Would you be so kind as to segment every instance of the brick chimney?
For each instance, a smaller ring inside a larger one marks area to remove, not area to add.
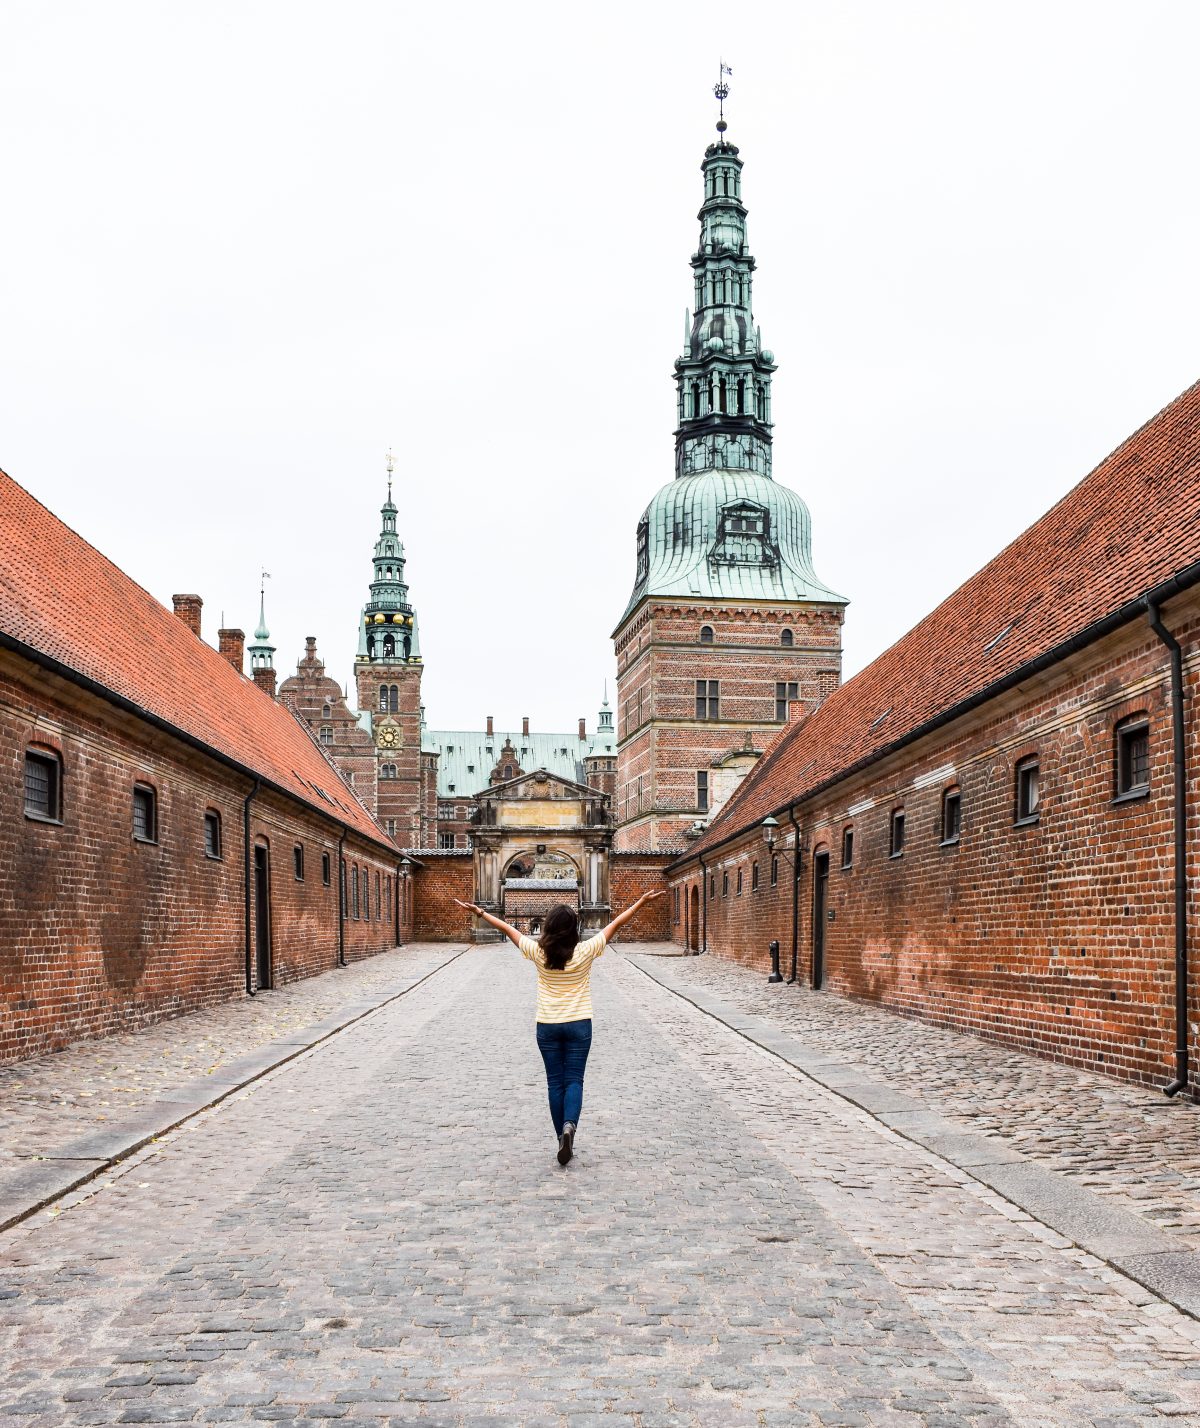
[[[219,652],[233,667],[239,674],[243,673],[244,657],[245,634],[243,630],[235,628],[223,628],[218,631]]]
[[[581,742],[586,740],[586,720],[584,717],[580,717],[578,723],[578,737]]]
[[[200,596],[193,594],[174,594],[172,597],[174,613],[199,639],[201,635],[201,613],[203,602]]]
[[[494,737],[493,716],[489,714],[486,718],[486,734],[489,739]]]
[[[522,738],[529,738],[529,716],[523,716],[522,721]]]
[[[253,669],[253,679],[255,684],[272,698],[276,697],[276,672],[272,666],[261,666]]]

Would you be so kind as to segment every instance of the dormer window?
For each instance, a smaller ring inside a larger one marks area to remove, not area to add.
[[[714,561],[735,564],[774,565],[778,558],[770,542],[770,516],[765,507],[743,501],[721,508],[718,520],[717,542],[712,557]]]
[[[644,519],[639,523],[637,530],[637,562],[636,581],[644,581],[648,573],[648,521]]]

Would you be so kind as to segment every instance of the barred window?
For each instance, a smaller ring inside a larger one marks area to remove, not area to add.
[[[150,785],[136,784],[133,791],[133,836],[140,841],[157,842],[156,796],[155,791]]]
[[[218,859],[222,858],[221,835],[221,816],[217,810],[209,809],[204,816],[204,835],[206,856],[213,859]]]
[[[440,832],[438,835],[438,848],[448,850],[454,849],[456,845],[456,835],[452,832]]]
[[[1116,797],[1127,797],[1141,795],[1148,791],[1150,770],[1149,723],[1145,717],[1138,717],[1119,725],[1116,731]]]
[[[61,821],[61,765],[58,756],[49,751],[26,750],[24,772],[24,807],[26,816],[46,821]]]
[[[719,680],[696,680],[695,685],[695,704],[696,718],[702,720],[715,720],[719,718]]]

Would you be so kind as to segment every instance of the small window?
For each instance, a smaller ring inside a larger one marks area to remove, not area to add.
[[[709,892],[710,900],[714,899],[716,895],[716,878],[714,874],[710,876],[710,888]]]
[[[376,919],[377,921],[382,919],[381,880],[381,874],[377,871],[375,875],[375,885]]]
[[[842,838],[842,868],[847,869],[853,866],[854,842],[854,827],[850,825],[844,828]]]
[[[322,853],[322,882],[324,886],[329,886],[331,882],[331,858],[328,852]]]
[[[890,822],[889,853],[890,857],[895,858],[902,856],[904,850],[905,832],[905,814],[903,809],[896,809],[892,812]]]
[[[1038,759],[1035,757],[1024,760],[1016,766],[1016,823],[1026,823],[1035,821],[1039,818],[1040,802],[1040,767]]]
[[[394,837],[396,829],[396,819],[388,819],[386,823],[386,830],[389,836]]]
[[[329,725],[321,725],[319,732],[319,742],[323,745],[330,745],[333,741],[333,728]]]
[[[331,705],[327,702],[323,704],[322,713],[322,717],[325,719],[330,719],[332,712]]]
[[[729,877],[727,869],[722,875],[722,897],[727,897],[729,890]]]
[[[1116,733],[1116,797],[1121,798],[1142,796],[1149,791],[1150,757],[1149,752],[1149,721],[1143,717],[1130,720],[1118,726]]]
[[[736,880],[736,895],[740,896],[743,891],[743,870],[739,867]]]
[[[157,843],[156,793],[150,785],[136,784],[133,791],[133,835],[136,840]]]
[[[943,845],[954,844],[959,841],[961,829],[961,792],[957,785],[944,790],[942,801],[942,836],[941,841]]]
[[[219,811],[210,809],[204,814],[204,839],[206,856],[211,859],[218,859],[222,858],[221,817]]]
[[[778,722],[785,722],[789,719],[790,703],[798,698],[798,682],[777,682],[775,687],[776,699],[775,717]]]
[[[703,625],[700,630],[700,634],[699,638],[701,644],[712,644],[714,641],[714,634],[713,627],[709,625]]]
[[[780,642],[783,647],[792,647],[794,644],[794,631],[790,628],[785,628],[781,631]]]
[[[380,779],[395,779],[397,775],[397,766],[392,763],[385,763],[380,766],[379,775]]]
[[[359,870],[356,864],[352,869],[351,876],[351,897],[352,915],[356,920],[360,915],[360,905]]]
[[[362,874],[363,914],[364,919],[369,921],[371,917],[370,870],[365,868]]]
[[[680,916],[680,890],[677,886],[673,891],[673,922],[678,923]]]
[[[773,887],[777,885],[778,879],[778,855],[773,855],[771,860],[770,873],[770,885]]]
[[[27,750],[25,755],[24,778],[24,806],[26,817],[51,822],[60,822],[62,817],[61,798],[61,764],[57,755],[49,751]]]
[[[302,844],[296,844],[293,851],[294,871],[295,878],[298,880],[304,880],[304,850]]]
[[[759,865],[757,861],[753,861],[751,871],[751,891],[757,891],[759,887]]]
[[[695,712],[697,720],[716,720],[719,716],[719,680],[696,680],[695,685]]]
[[[452,832],[442,832],[438,834],[438,848],[445,850],[450,850],[455,848],[456,844],[456,835]]]
[[[696,775],[696,801],[698,812],[705,813],[709,808],[709,776],[707,771],[698,771]]]

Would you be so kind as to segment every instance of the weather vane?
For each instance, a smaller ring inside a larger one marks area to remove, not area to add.
[[[265,598],[265,580],[271,577],[270,573],[261,568],[260,573],[260,597]]]
[[[390,446],[386,458],[386,467],[388,475],[388,500],[391,501],[392,495],[392,479],[394,467],[394,457]]]
[[[730,91],[725,77],[733,74],[732,68],[728,66],[721,59],[720,64],[720,75],[718,83],[714,87],[713,91],[719,102],[719,117],[716,127],[719,133],[724,133],[728,127],[723,114],[723,104]]]

